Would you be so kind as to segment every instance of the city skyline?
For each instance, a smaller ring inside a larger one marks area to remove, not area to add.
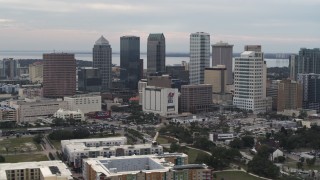
[[[0,50],[45,50],[70,51],[75,50],[88,51],[97,38],[103,35],[109,40],[115,52],[119,52],[120,48],[119,37],[126,35],[133,35],[141,37],[141,52],[146,52],[148,33],[164,33],[167,43],[167,52],[189,52],[189,35],[193,32],[204,31],[211,35],[211,45],[221,40],[234,45],[234,52],[242,52],[242,47],[247,44],[261,44],[264,48],[264,52],[275,53],[297,53],[301,47],[312,48],[319,46],[320,40],[319,24],[317,18],[320,2],[313,0],[274,1],[276,0],[259,2],[252,0],[221,1],[213,1],[203,0],[194,2],[177,0],[173,2],[167,0],[159,2],[153,2],[145,1],[133,2],[126,0],[105,2],[96,0],[92,2],[81,1],[67,1],[31,0],[27,2],[20,0],[0,0],[0,37],[3,41],[0,45]]]

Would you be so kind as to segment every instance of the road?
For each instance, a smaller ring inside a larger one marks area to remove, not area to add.
[[[47,138],[48,137],[45,137],[42,139],[44,143],[42,143],[43,151],[48,156],[48,160],[49,158],[50,160],[49,153],[53,153],[52,154],[56,160],[59,159],[56,153],[57,151],[53,145],[51,144]]]

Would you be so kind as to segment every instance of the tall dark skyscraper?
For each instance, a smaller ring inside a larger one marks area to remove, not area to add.
[[[101,76],[100,72],[98,68],[86,67],[85,68],[81,68],[78,72],[78,89],[79,91],[90,92],[100,92],[101,90]]]
[[[49,54],[43,54],[44,65],[43,68],[43,96],[45,97],[54,98],[74,95],[76,92],[76,62],[74,54],[62,53],[53,53]]]
[[[166,53],[165,42],[165,38],[163,33],[160,33],[156,34],[149,34],[148,38],[147,47],[147,69],[148,73],[153,73],[160,72],[162,73],[166,71],[165,66],[165,59]]]
[[[301,48],[299,52],[298,63],[298,69],[296,72],[299,74],[306,74],[311,73],[320,74],[320,49],[318,48],[311,49]]]
[[[120,71],[120,77],[121,81],[125,83],[126,87],[132,89],[137,89],[138,85],[138,82],[141,78],[140,59],[140,37],[132,36],[122,36],[120,39]]]
[[[98,68],[100,70],[102,82],[102,86],[101,87],[102,91],[106,91],[110,90],[112,82],[112,78],[111,74],[112,68],[112,50],[110,45],[108,41],[102,35],[95,43],[95,44],[93,48],[93,66],[94,68]]]
[[[310,74],[298,74],[298,81],[302,84],[303,88],[303,90],[302,105],[304,109],[310,109],[317,110],[317,112],[320,112],[320,74],[308,73]]]
[[[233,49],[233,45],[231,45],[227,43],[221,42],[215,43],[217,44],[212,45],[212,66],[222,65],[226,65],[225,66],[227,70],[227,84],[233,84],[233,78],[232,65]]]

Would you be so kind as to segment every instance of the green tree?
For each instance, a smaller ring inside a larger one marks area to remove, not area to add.
[[[296,163],[296,165],[298,169],[302,169],[303,165],[303,163],[299,161],[299,162]]]
[[[313,166],[315,164],[316,158],[315,157],[311,159],[307,158],[309,159],[306,159],[306,164],[309,166]]]
[[[91,135],[90,134],[89,130],[88,130],[84,128],[80,128],[73,131],[73,137],[76,139],[80,139],[87,138]]]
[[[63,126],[65,122],[66,121],[61,118],[54,118],[52,122],[54,126]]]
[[[254,137],[250,136],[245,136],[241,138],[243,142],[244,147],[247,147],[252,148],[254,145]]]
[[[198,148],[203,150],[210,151],[212,147],[215,147],[215,144],[211,141],[204,137],[199,137],[201,138],[196,138],[194,141],[194,147]]]
[[[170,147],[170,151],[173,152],[178,152],[180,148],[180,145],[175,142],[174,142],[172,143],[171,143]]]
[[[203,163],[208,164],[210,157],[211,156],[205,153],[198,153],[197,157],[196,158],[195,163],[202,164]]]
[[[278,177],[280,172],[280,169],[269,160],[264,157],[262,157],[258,155],[256,155],[248,164],[248,172],[252,172],[255,174],[265,177],[274,179]]]
[[[42,140],[43,136],[44,138],[43,134],[38,134],[33,137],[33,141],[38,144],[40,144]]]
[[[272,150],[269,146],[265,145],[261,145],[258,149],[257,152],[257,156],[259,156],[263,158],[268,159],[270,155],[271,152],[272,154]]]
[[[230,142],[229,146],[233,148],[240,149],[243,147],[243,141],[241,140],[242,139],[236,138]]]
[[[0,156],[0,163],[4,163],[5,161],[5,157],[1,155]]]

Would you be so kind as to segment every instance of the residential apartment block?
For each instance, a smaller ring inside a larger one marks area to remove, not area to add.
[[[149,155],[144,155],[142,156],[133,156],[117,157],[105,158],[85,159],[83,169],[83,178],[86,180],[97,179],[104,180],[111,179],[109,180],[128,179],[144,180],[149,179],[177,179],[200,180],[211,180],[213,175],[213,170],[208,168],[205,164],[184,164],[178,165],[167,160],[165,156]]]
[[[44,161],[32,162],[10,163],[1,163],[0,166],[0,179],[3,180],[71,180],[73,179],[72,174],[66,165],[61,161],[60,161],[54,160],[56,161]]]

